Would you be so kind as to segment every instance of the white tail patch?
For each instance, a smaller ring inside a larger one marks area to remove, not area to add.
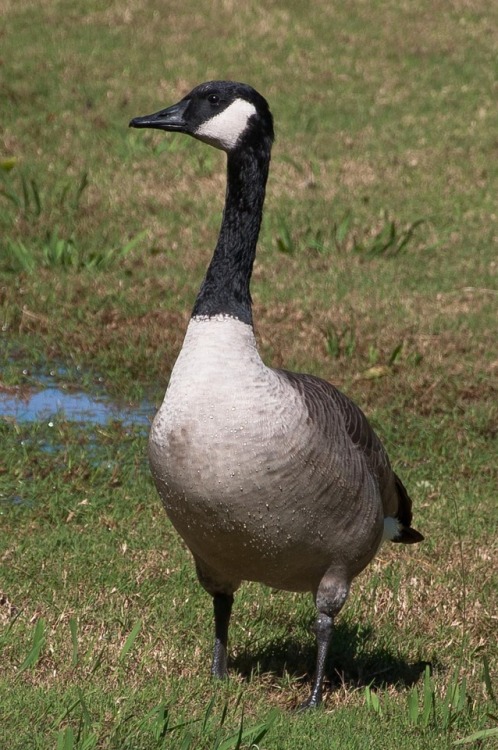
[[[244,99],[238,98],[218,114],[207,120],[198,127],[194,134],[198,138],[214,146],[223,150],[228,151],[235,147],[240,137],[246,129],[250,117],[256,113],[256,109],[254,105]]]
[[[384,520],[384,526],[383,537],[382,541],[392,541],[397,538],[400,534],[402,526],[398,519],[391,517],[386,517]]]

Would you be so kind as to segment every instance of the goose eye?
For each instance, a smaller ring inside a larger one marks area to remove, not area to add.
[[[218,104],[220,100],[218,95],[214,94],[210,94],[208,97],[208,101],[212,104]]]

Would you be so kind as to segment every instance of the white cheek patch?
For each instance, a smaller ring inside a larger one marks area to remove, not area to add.
[[[228,151],[234,148],[240,137],[246,129],[248,124],[249,118],[256,113],[256,109],[254,105],[247,101],[239,98],[218,114],[201,124],[197,129],[194,134],[197,138],[223,150]]]

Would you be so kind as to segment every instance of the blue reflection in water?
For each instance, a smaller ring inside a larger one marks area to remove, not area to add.
[[[57,418],[61,418],[71,421],[93,424],[105,424],[111,420],[119,420],[125,425],[149,425],[155,413],[155,407],[147,401],[136,406],[120,405],[105,397],[95,397],[82,392],[67,392],[55,387],[47,387],[40,391],[28,393],[22,396],[14,395],[10,392],[0,392],[0,417],[10,417],[19,422],[39,422]]]

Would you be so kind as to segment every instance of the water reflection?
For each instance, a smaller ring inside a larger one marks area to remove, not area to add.
[[[19,422],[41,422],[54,419],[63,419],[91,424],[105,424],[111,420],[119,420],[125,425],[149,425],[155,413],[155,407],[148,402],[143,402],[135,406],[117,404],[104,396],[93,396],[83,392],[74,391],[69,392],[51,385],[39,391],[17,393],[10,389],[5,392],[0,392],[0,417],[12,418]]]

